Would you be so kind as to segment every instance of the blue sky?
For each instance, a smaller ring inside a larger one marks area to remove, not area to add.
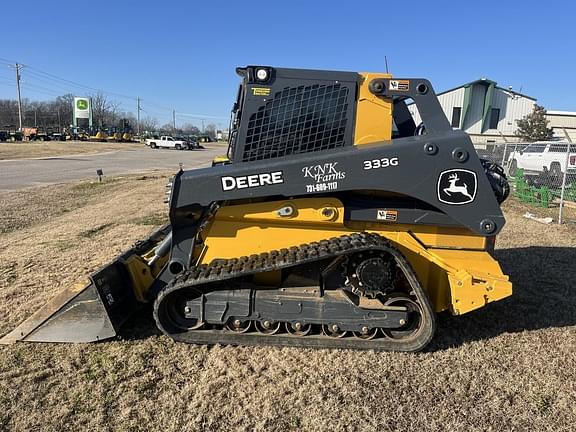
[[[576,54],[573,28],[576,6],[571,2],[486,1],[482,2],[414,1],[253,1],[139,1],[41,1],[28,2],[24,11],[20,2],[4,2],[1,16],[22,18],[3,20],[0,43],[0,58],[23,63],[32,67],[23,71],[23,96],[32,99],[50,99],[54,94],[70,91],[80,95],[86,93],[78,87],[33,72],[42,71],[88,86],[129,97],[110,96],[120,102],[125,110],[135,110],[136,103],[131,97],[141,96],[145,112],[165,123],[171,118],[171,111],[224,118],[211,120],[224,126],[239,83],[233,68],[240,65],[261,64],[287,67],[363,71],[383,71],[386,54],[391,72],[397,76],[429,78],[438,92],[481,77],[486,77],[534,97],[548,109],[576,111]],[[14,71],[0,62],[0,98],[14,98]],[[179,114],[178,123],[193,119]]]

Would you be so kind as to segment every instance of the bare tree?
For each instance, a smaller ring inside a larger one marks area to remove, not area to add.
[[[61,128],[70,126],[73,122],[73,112],[74,94],[65,94],[57,97],[54,103],[54,108],[55,108],[58,120],[58,126]]]
[[[119,106],[120,104],[109,99],[106,95],[101,92],[99,92],[90,96],[92,106],[93,124],[99,127],[104,127],[116,124],[118,118]]]
[[[166,123],[160,127],[160,130],[167,132],[169,131],[171,134],[174,130],[173,125],[172,123]]]
[[[140,121],[140,129],[141,131],[150,132],[155,131],[158,127],[158,120],[152,117],[148,116],[147,117],[141,118]]]
[[[29,127],[36,126],[47,129],[57,129],[61,130],[73,124],[73,112],[74,94],[66,94],[58,97],[51,101],[31,101],[27,99],[22,100],[23,121],[24,125]],[[103,128],[107,127],[134,128],[136,124],[136,116],[131,112],[127,112],[119,110],[120,104],[107,98],[102,92],[91,96],[93,117],[93,122],[95,126]],[[0,129],[15,129],[18,122],[18,109],[16,100],[0,100]],[[157,128],[158,122],[155,118],[147,117],[141,119],[141,130],[153,130]]]
[[[204,130],[205,135],[208,135],[211,139],[215,139],[216,137],[216,125],[211,123],[207,125]]]
[[[182,132],[187,135],[200,135],[200,129],[194,125],[190,123],[185,123],[182,127]]]
[[[0,128],[15,128],[18,123],[18,108],[16,100],[0,100]]]

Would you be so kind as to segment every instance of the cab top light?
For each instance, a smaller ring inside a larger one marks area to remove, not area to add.
[[[257,79],[261,81],[266,81],[268,78],[268,71],[265,69],[257,69],[256,74]]]

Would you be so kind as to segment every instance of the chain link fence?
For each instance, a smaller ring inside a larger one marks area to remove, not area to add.
[[[521,202],[534,208],[547,209],[554,222],[560,223],[576,223],[576,145],[565,142],[553,141],[551,142],[521,143],[495,143],[475,144],[476,151],[481,158],[497,163],[502,166],[508,177],[511,188],[511,196]]]

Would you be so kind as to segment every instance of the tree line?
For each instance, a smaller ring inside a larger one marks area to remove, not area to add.
[[[53,100],[43,101],[34,101],[27,99],[22,99],[22,127],[30,127],[51,128],[61,130],[72,125],[74,94],[66,94],[57,97]],[[109,98],[104,93],[98,92],[87,96],[91,99],[93,127],[99,128],[123,127],[127,122],[136,133],[137,127],[137,118],[134,113],[121,110],[120,104]],[[209,124],[205,127],[203,132],[197,127],[190,123],[186,123],[174,130],[173,124],[168,123],[161,126],[156,118],[149,116],[140,116],[140,132],[150,132],[160,130],[189,135],[199,135],[203,133],[214,138],[216,134],[216,128],[215,124]],[[0,99],[0,129],[17,129],[19,124],[18,111],[18,104],[16,100]]]

